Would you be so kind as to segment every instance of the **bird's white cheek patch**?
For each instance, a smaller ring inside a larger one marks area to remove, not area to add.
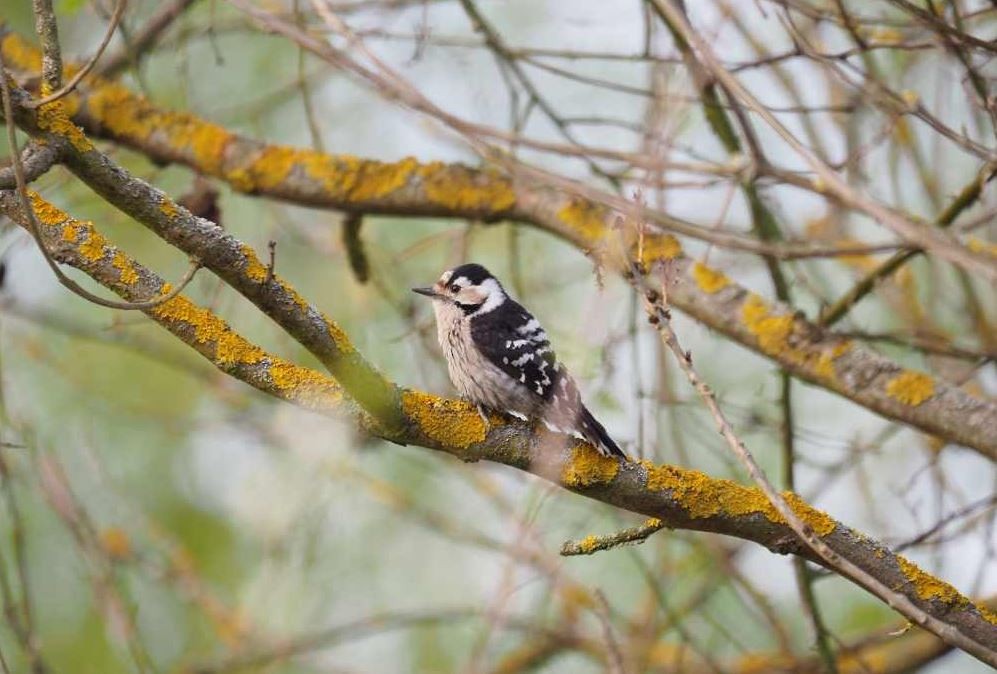
[[[473,305],[478,305],[483,303],[488,296],[478,288],[473,287],[462,289],[455,297],[456,301],[462,304]]]
[[[490,312],[503,304],[505,300],[505,294],[498,282],[493,278],[488,278],[479,287],[482,294],[478,302],[484,301],[477,313],[482,314]]]

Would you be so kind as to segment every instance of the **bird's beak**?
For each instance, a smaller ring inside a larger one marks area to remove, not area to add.
[[[417,288],[412,288],[411,290],[416,293],[429,297],[434,298],[438,297],[440,295],[431,287],[419,287]]]

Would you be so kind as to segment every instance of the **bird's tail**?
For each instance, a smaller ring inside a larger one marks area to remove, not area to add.
[[[596,447],[599,452],[605,456],[614,456],[624,458],[627,457],[609,435],[604,427],[591,413],[586,407],[583,407],[578,422],[580,431],[582,436]]]

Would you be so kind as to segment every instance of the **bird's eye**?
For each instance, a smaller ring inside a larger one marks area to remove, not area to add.
[[[458,292],[460,288],[458,284],[456,283],[452,283],[449,285],[449,289],[452,293],[456,293]]]

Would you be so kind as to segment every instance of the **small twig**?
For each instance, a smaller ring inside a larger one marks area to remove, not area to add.
[[[997,266],[980,254],[975,253],[934,229],[913,221],[896,210],[885,206],[864,192],[853,188],[837,172],[818,157],[736,78],[726,71],[715,55],[713,50],[693,28],[675,6],[663,0],[651,0],[660,11],[668,16],[678,32],[687,40],[699,54],[702,62],[725,89],[766,123],[815,173],[825,191],[838,196],[843,203],[867,215],[917,247],[926,248],[939,257],[977,274],[980,278],[990,281],[997,281]],[[983,148],[978,153],[988,161],[994,161],[993,149]]]
[[[621,650],[618,642],[614,634],[610,620],[610,612],[608,602],[600,589],[594,592],[597,601],[595,611],[602,627],[603,637],[606,643],[607,657],[607,671],[611,674],[626,674]]]
[[[828,328],[842,318],[880,283],[911,259],[925,252],[923,248],[916,248],[898,252],[869,272],[830,306],[821,311],[817,324]],[[970,183],[965,186],[961,191],[936,219],[935,223],[938,228],[949,228],[961,213],[977,202],[983,191],[983,187],[997,172],[997,162],[990,162],[983,167]]]
[[[342,228],[342,238],[351,270],[359,283],[364,284],[369,280],[370,265],[360,236],[360,232],[363,222],[363,213],[349,213],[344,220]]]
[[[96,74],[105,77],[112,77],[120,72],[124,68],[135,61],[138,56],[156,42],[161,34],[191,5],[198,0],[175,0],[169,3],[160,3],[159,7],[144,26],[137,33],[129,46],[105,60],[101,66],[96,69]]]
[[[893,547],[894,551],[898,553],[906,549],[922,543],[953,521],[970,514],[977,510],[986,509],[997,505],[997,495],[991,495],[982,499],[975,501],[935,522],[933,526],[911,538]]]
[[[275,272],[275,259],[277,243],[276,240],[270,240],[267,245],[269,258],[268,261],[266,277],[263,283],[264,285],[268,285],[273,280]]]
[[[109,25],[101,42],[93,56],[72,78],[67,84],[58,90],[40,99],[30,101],[24,104],[29,108],[37,108],[43,105],[56,101],[72,92],[82,79],[88,75],[99,60],[114,34],[126,8],[127,0],[119,0],[111,17]]]
[[[650,518],[639,526],[623,529],[612,534],[599,536],[591,535],[576,541],[569,540],[563,543],[560,553],[563,556],[587,555],[625,545],[642,543],[653,534],[666,526],[662,520],[655,518]]]

